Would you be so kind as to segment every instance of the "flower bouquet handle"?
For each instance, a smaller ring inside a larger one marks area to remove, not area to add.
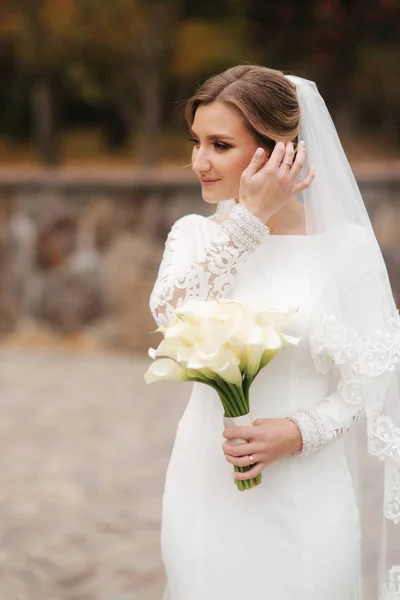
[[[296,313],[298,309],[285,309],[272,307],[267,310],[260,311],[245,303],[224,299],[207,301],[191,300],[174,312],[168,326],[157,329],[164,337],[157,349],[149,348],[149,356],[155,360],[144,375],[146,383],[170,379],[200,382],[211,387],[217,392],[224,409],[224,423],[226,427],[237,425],[252,425],[249,396],[251,385],[257,375],[276,355],[287,344],[298,345],[299,339],[283,334],[283,327]],[[253,488],[262,482],[261,472],[256,478],[242,481],[235,479],[234,483],[240,491]],[[250,470],[251,466],[242,467],[234,466],[235,472],[244,472]],[[248,440],[236,439],[234,443],[241,444]]]
[[[252,421],[251,414],[247,412],[247,414],[236,417],[230,417],[224,416],[224,422],[225,428],[240,426],[252,426]],[[262,472],[256,478],[249,480],[234,480],[240,490],[249,489],[256,486],[260,484],[262,480]],[[252,465],[241,467],[234,465],[234,472],[244,472],[249,470],[252,466]],[[240,438],[234,438],[229,440],[231,444],[238,445],[245,443],[248,441]],[[247,482],[249,484],[246,486]]]

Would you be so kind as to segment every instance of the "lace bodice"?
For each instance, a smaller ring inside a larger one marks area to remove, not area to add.
[[[218,229],[210,245],[204,248],[201,259],[197,258],[194,250],[190,252],[194,245],[193,236],[196,236],[196,226],[204,217],[192,214],[181,218],[173,226],[168,236],[156,283],[150,298],[150,309],[157,324],[166,326],[169,322],[172,312],[188,300],[194,298],[205,300],[226,296],[235,281],[238,271],[261,242],[264,236],[268,234],[268,228],[256,217],[240,206],[236,206]]]

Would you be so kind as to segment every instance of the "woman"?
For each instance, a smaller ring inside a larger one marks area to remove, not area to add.
[[[354,475],[363,476],[357,461],[364,452],[351,447],[356,421],[367,414],[369,451],[382,459],[386,478],[384,514],[389,527],[384,535],[390,551],[397,547],[390,541],[400,517],[400,419],[397,366],[400,350],[400,321],[392,296],[385,266],[361,197],[322,98],[313,83],[265,67],[237,66],[208,80],[188,102],[186,114],[194,146],[191,166],[200,179],[204,201],[217,206],[216,214],[208,218],[192,213],[178,220],[171,229],[149,305],[158,324],[167,324],[174,309],[190,298],[210,299],[222,296],[266,307],[275,303],[300,307],[287,332],[302,338],[298,346],[284,349],[258,376],[251,389],[250,400],[254,426],[223,429],[223,410],[213,389],[195,382],[187,407],[179,423],[164,491],[161,544],[168,581],[165,597],[169,600],[260,600],[400,600],[400,560],[382,551],[379,590],[361,590],[361,507]],[[236,475],[241,479],[254,477],[263,470],[262,485],[240,494],[230,478],[234,466],[254,465],[250,471]],[[249,441],[237,447],[231,440],[238,437]]]

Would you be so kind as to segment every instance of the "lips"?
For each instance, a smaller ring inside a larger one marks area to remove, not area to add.
[[[200,181],[202,186],[209,186],[219,182],[221,180],[219,179],[201,179]]]

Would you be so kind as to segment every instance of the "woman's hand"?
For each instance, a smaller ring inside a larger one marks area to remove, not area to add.
[[[303,180],[295,184],[295,180],[304,166],[306,151],[305,145],[301,142],[298,147],[296,158],[294,160],[294,147],[292,143],[278,142],[268,160],[266,162],[265,150],[261,148],[257,149],[249,165],[242,173],[239,192],[239,203],[265,223],[277,212],[281,209],[290,197],[310,186],[315,176],[314,170],[310,167],[306,176]]]
[[[284,456],[296,453],[302,449],[302,437],[296,424],[291,420],[283,418],[270,418],[268,419],[258,419],[253,422],[253,426],[239,426],[225,429],[223,435],[226,439],[222,447],[227,461],[233,465],[242,467],[254,464],[251,469],[243,473],[236,472],[232,475],[241,480],[255,478],[266,466]],[[235,438],[245,439],[249,442],[237,445],[230,441]],[[249,456],[253,457],[252,461]]]

